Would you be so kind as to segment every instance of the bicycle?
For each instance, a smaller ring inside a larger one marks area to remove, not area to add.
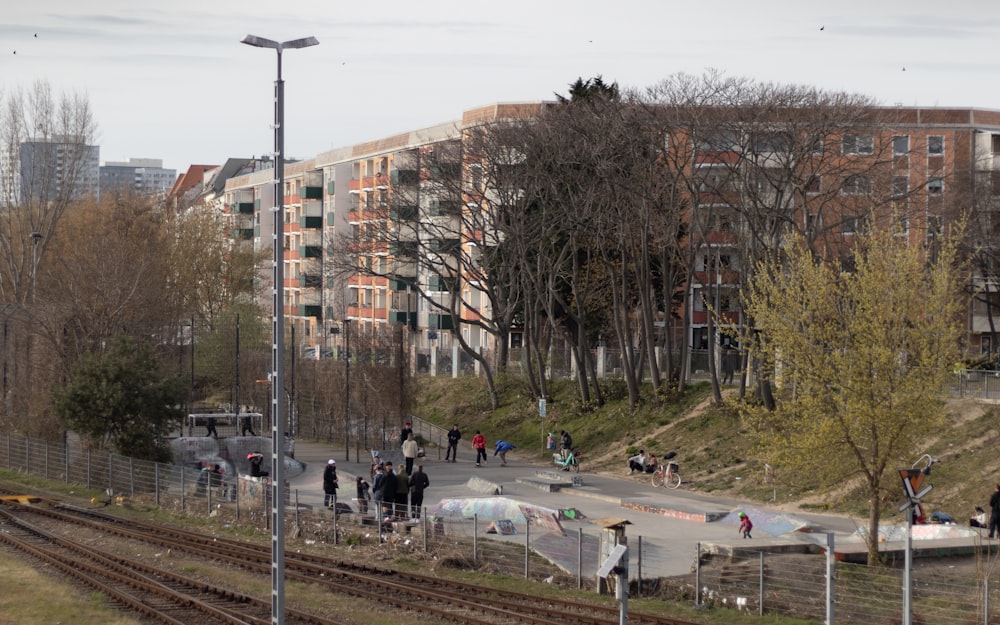
[[[573,450],[569,450],[567,455],[563,457],[559,454],[554,454],[554,463],[558,466],[562,467],[563,472],[572,470],[578,473],[580,469],[579,467],[578,454]]]
[[[679,464],[675,462],[669,461],[659,465],[654,471],[652,475],[651,482],[654,487],[665,486],[668,488],[675,489],[681,485],[682,480],[679,474]]]

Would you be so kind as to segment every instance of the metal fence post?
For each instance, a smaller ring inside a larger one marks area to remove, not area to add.
[[[695,605],[699,607],[701,606],[701,585],[700,581],[701,577],[700,550],[700,541],[696,545],[695,572],[695,588],[696,594]]]
[[[476,564],[478,556],[478,547],[477,543],[478,539],[478,514],[474,514],[473,517],[473,563]]]
[[[583,575],[582,577],[583,555],[583,530],[582,527],[578,529],[578,554],[577,563],[578,567],[577,578],[577,585],[578,589],[582,589],[582,583]]]
[[[86,467],[86,480],[87,488],[90,489],[92,488],[92,453],[88,448],[87,452]]]
[[[529,579],[529,565],[530,543],[530,520],[526,519],[525,536],[524,568],[524,578]]]
[[[759,554],[759,616],[763,616],[764,610],[764,553],[762,550]]]
[[[135,476],[134,459],[131,457],[129,457],[130,487],[130,498],[135,498]]]
[[[835,564],[836,560],[835,555],[834,534],[830,531],[827,536],[826,581],[826,625],[834,625],[835,590],[834,586]]]
[[[49,446],[47,442],[45,443],[44,460],[44,474],[43,479],[48,480],[49,478]]]
[[[180,499],[181,513],[183,513],[185,509],[186,488],[185,479],[185,471],[181,467],[180,474]]]
[[[159,478],[159,469],[160,463],[156,462],[154,464],[154,483],[153,487],[154,493],[154,501],[155,505],[159,507],[160,503]]]
[[[642,537],[640,534],[637,538],[637,596],[641,596],[642,592]]]

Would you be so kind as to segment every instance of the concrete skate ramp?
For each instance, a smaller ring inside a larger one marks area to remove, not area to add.
[[[179,437],[170,441],[173,464],[189,468],[198,468],[202,462],[212,464],[218,463],[233,467],[239,474],[249,474],[250,470],[247,454],[253,451],[260,451],[264,454],[265,470],[270,464],[271,439],[264,437],[228,437],[224,438],[204,437]],[[305,471],[306,464],[285,455],[285,479],[297,477]]]
[[[452,498],[444,499],[434,506],[428,509],[428,513],[431,517],[454,518],[471,518],[476,515],[479,521],[486,522],[509,520],[516,524],[529,524],[533,527],[564,533],[556,510],[533,505],[502,497],[491,497],[485,498],[472,497],[468,498]]]

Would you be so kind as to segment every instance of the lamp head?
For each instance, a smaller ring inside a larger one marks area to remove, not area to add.
[[[307,37],[283,42],[279,42],[265,38],[252,35],[247,35],[240,41],[242,43],[256,47],[275,49],[280,52],[284,49],[295,49],[308,47],[318,45],[318,40],[314,37]]]

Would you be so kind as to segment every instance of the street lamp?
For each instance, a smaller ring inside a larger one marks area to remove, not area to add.
[[[284,84],[282,77],[282,53],[284,49],[295,49],[313,46],[319,43],[314,37],[310,37],[280,42],[248,34],[240,42],[255,47],[275,49],[277,56],[277,77],[275,81],[275,121],[274,125],[275,165],[273,232],[272,373],[271,399],[273,419],[272,424],[271,474],[272,558],[272,625],[284,624],[284,478],[284,422],[282,409],[284,384],[284,310],[284,270],[283,266],[284,210]]]
[[[30,233],[30,237],[32,240],[32,269],[31,274],[32,304],[35,304],[35,299],[37,267],[37,247],[43,236],[41,232],[34,231]]]
[[[346,388],[344,414],[345,424],[345,450],[346,460],[350,461],[349,446],[350,414],[350,362],[351,358],[350,345],[350,319],[343,319],[346,345],[345,374],[345,384]]]

